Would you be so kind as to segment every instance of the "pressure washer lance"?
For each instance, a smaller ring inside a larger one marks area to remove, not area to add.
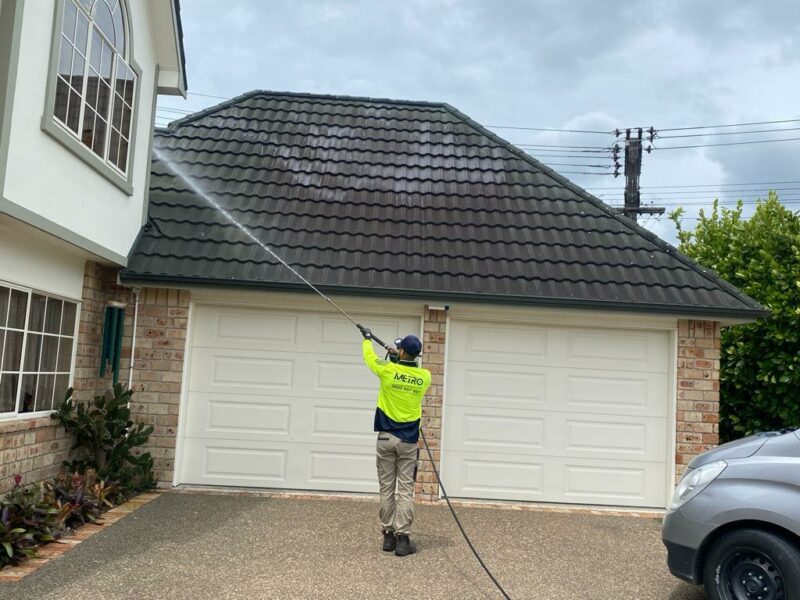
[[[359,324],[337,304],[299,273],[252,233],[248,228],[240,223],[225,209],[221,206],[194,182],[192,177],[183,173],[181,167],[162,155],[159,149],[154,146],[153,151],[156,157],[189,186],[191,190],[224,216],[229,222],[237,228],[247,237],[295,275],[301,281],[309,287],[333,307],[361,331],[363,327]],[[429,447],[425,438],[423,428],[419,429],[438,483],[452,515],[465,540],[481,566],[506,600],[512,600],[505,591],[486,565],[471,542],[449,500]],[[389,352],[393,351],[388,345],[374,335],[370,338]]]

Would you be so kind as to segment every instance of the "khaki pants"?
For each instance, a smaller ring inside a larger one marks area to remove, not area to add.
[[[384,531],[409,535],[414,516],[414,474],[417,457],[417,445],[404,442],[389,433],[380,432],[377,441],[377,470],[380,489],[380,504],[379,517]],[[395,495],[395,488],[397,492],[397,499]]]

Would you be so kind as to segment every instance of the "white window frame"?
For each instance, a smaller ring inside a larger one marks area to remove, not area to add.
[[[125,0],[119,0],[125,38],[124,53],[118,52],[91,18],[80,0],[56,0],[55,7],[50,62],[44,113],[40,124],[43,130],[69,149],[96,171],[129,195],[133,195],[132,174],[135,156],[138,116],[138,109],[142,71],[134,59],[132,28],[130,24],[130,10]],[[82,14],[88,18],[88,35],[80,103],[80,110],[78,126],[79,134],[73,131],[55,115],[56,90],[59,77],[59,64],[64,12],[66,3],[72,3],[78,14]],[[102,158],[82,142],[80,132],[82,131],[91,57],[92,31],[96,31],[103,41],[112,47],[111,93]],[[109,144],[112,134],[112,126],[116,96],[116,78],[119,58],[133,73],[133,89],[127,154],[126,171],[120,170],[109,158]]]
[[[22,344],[20,358],[20,368],[14,410],[9,412],[0,412],[0,422],[34,419],[49,416],[57,407],[61,400],[53,397],[52,408],[33,412],[20,412],[20,399],[24,375],[31,372],[24,371],[24,363],[29,334],[56,335],[59,339],[67,334],[62,334],[60,325],[58,334],[47,334],[29,330],[31,309],[31,299],[34,294],[70,303],[76,305],[75,320],[72,335],[73,340],[68,379],[68,387],[74,386],[74,382],[80,320],[82,304],[80,300],[75,299],[0,280],[0,286],[27,294],[27,300]],[[8,336],[3,339],[0,349],[0,361],[4,359],[4,347]],[[0,371],[2,371],[2,361],[0,363]],[[44,320],[47,314],[42,314]],[[63,305],[62,307],[62,321],[63,319]],[[40,348],[40,359],[42,350]],[[49,371],[44,374],[51,374]]]

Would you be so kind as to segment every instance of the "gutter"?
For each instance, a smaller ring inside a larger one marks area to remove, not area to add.
[[[319,289],[326,293],[355,296],[388,297],[406,299],[453,301],[457,300],[473,303],[559,308],[594,309],[692,317],[707,317],[716,319],[735,319],[745,323],[770,316],[771,311],[764,309],[729,309],[712,306],[681,306],[670,304],[644,304],[640,303],[598,300],[550,298],[444,291],[374,288],[318,285]],[[299,283],[285,283],[244,280],[223,280],[208,278],[189,278],[167,275],[125,273],[124,269],[119,276],[121,282],[128,286],[157,284],[165,287],[169,284],[183,288],[201,286],[269,291],[308,292],[307,286]]]

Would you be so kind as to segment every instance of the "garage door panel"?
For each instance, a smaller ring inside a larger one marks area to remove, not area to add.
[[[298,341],[298,314],[288,311],[265,311],[260,309],[244,307],[224,307],[197,305],[193,312],[192,342],[195,347],[202,347],[269,350],[275,348],[295,347]]]
[[[285,392],[292,389],[296,369],[295,360],[266,352],[219,350],[207,348],[199,348],[193,350],[189,381],[189,391],[205,391],[228,392],[240,394],[260,394],[274,392]]]
[[[307,459],[308,481],[314,487],[340,491],[355,491],[376,492],[378,487],[377,480],[374,447],[374,442],[371,446],[360,451],[344,451],[340,445],[324,446],[316,445],[308,449]]]
[[[564,456],[577,456],[615,461],[619,459],[650,462],[666,460],[666,420],[653,418],[643,419],[593,416],[589,419],[574,418],[568,415],[559,415],[559,419],[554,419],[556,432],[559,438],[553,445],[558,453],[562,448]]]
[[[229,394],[193,392],[189,394],[186,410],[185,433],[188,437],[226,439],[257,440],[273,440],[288,439],[291,434],[292,417],[301,407],[287,398]]]
[[[449,446],[488,452],[507,453],[516,453],[523,451],[543,449],[545,444],[544,419],[534,411],[521,412],[516,410],[495,408],[491,409],[459,406],[447,406],[445,410],[446,417],[445,434]]]
[[[669,409],[664,399],[664,395],[668,385],[667,375],[658,373],[624,373],[599,370],[581,369],[566,373],[565,377],[567,410],[571,412],[666,417]]]
[[[330,405],[314,405],[312,411],[311,430],[309,434],[309,441],[331,443],[343,445],[362,445],[375,446],[375,435],[373,431],[374,413],[374,407]]]
[[[449,359],[458,361],[465,360],[483,361],[500,364],[518,361],[520,356],[525,356],[543,358],[555,351],[547,348],[553,344],[547,329],[520,324],[493,324],[489,325],[477,322],[448,332],[448,353]]]
[[[663,463],[640,463],[620,461],[611,466],[603,461],[557,457],[507,456],[497,455],[486,456],[479,452],[465,452],[449,451],[443,459],[442,475],[451,493],[458,489],[458,496],[463,498],[496,499],[561,503],[604,504],[619,506],[662,507],[664,502],[666,472]]]
[[[526,408],[545,405],[547,395],[546,390],[549,375],[542,368],[522,367],[515,369],[492,368],[486,365],[475,365],[454,361],[448,361],[448,371],[458,371],[459,377],[448,377],[447,385],[448,405],[473,406],[482,406],[489,405],[499,408]]]
[[[563,465],[564,483],[563,495],[566,501],[603,504],[607,503],[625,506],[664,507],[666,473],[664,463],[634,463],[620,462],[610,467],[607,463],[585,461],[581,462],[565,461]]]
[[[348,354],[352,353],[354,342],[358,342],[358,333],[351,322],[340,316],[331,315],[320,318],[321,325],[317,330],[316,336],[319,342],[319,346],[327,351]],[[410,333],[418,333],[420,328],[420,319],[416,317],[408,317],[394,318],[383,316],[354,314],[353,317],[357,322],[369,324],[370,329],[384,341],[390,343],[400,337],[404,337]],[[377,345],[375,351],[379,351]]]
[[[545,413],[538,411],[518,411],[505,409],[447,406],[445,410],[445,449],[473,450],[491,454],[576,457],[654,461],[666,459],[666,428],[664,419],[591,415],[588,419],[565,413]]]
[[[662,332],[617,330],[598,328],[578,328],[501,323],[489,324],[464,320],[450,322],[458,324],[448,332],[448,360],[477,364],[494,364],[501,365],[535,365],[551,367],[572,367],[577,364],[591,364],[598,369],[629,372],[667,372],[669,347],[665,342],[666,334]]]
[[[613,330],[592,330],[583,332],[567,332],[567,358],[570,363],[581,362],[590,362],[601,368],[630,371],[665,372],[668,364],[667,345],[663,343],[665,334],[656,332],[617,332]]]

